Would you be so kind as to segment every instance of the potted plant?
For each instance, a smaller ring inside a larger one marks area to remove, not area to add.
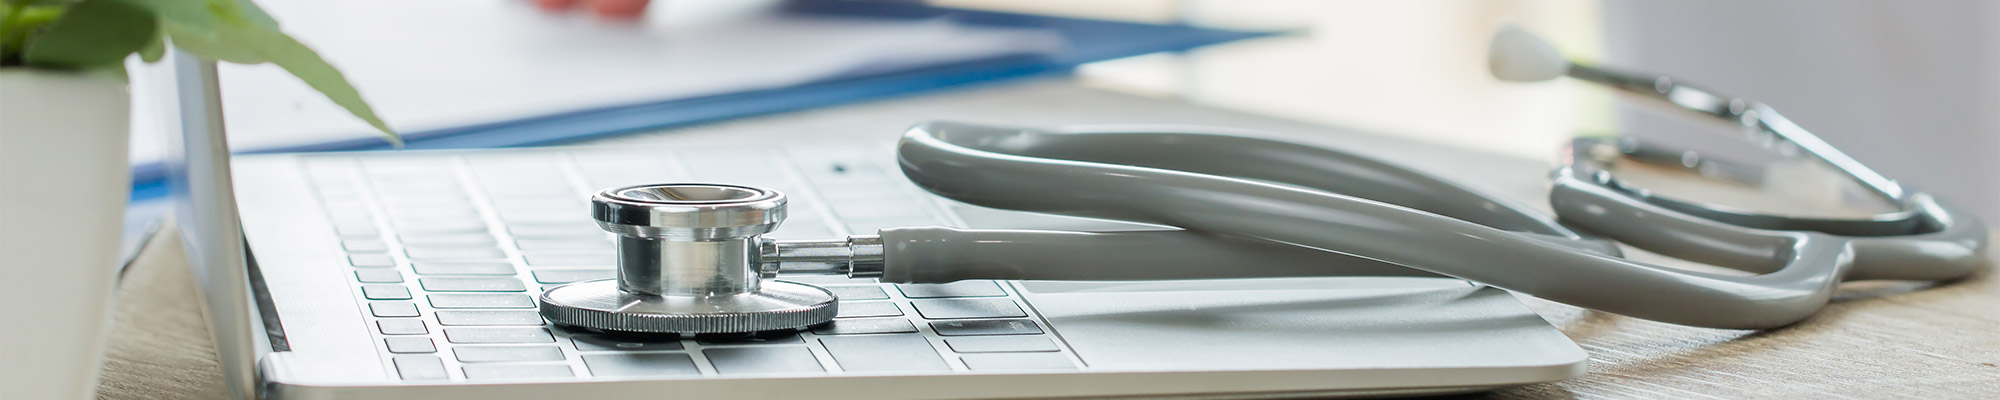
[[[342,75],[310,49],[280,31],[276,22],[248,0],[0,0],[0,306],[10,318],[26,318],[0,342],[0,398],[77,399],[93,397],[115,280],[123,213],[130,191],[128,156],[129,105],[124,62],[135,54],[148,63],[160,59],[169,45],[210,61],[277,64],[384,133],[394,143],[399,139],[374,113]]]

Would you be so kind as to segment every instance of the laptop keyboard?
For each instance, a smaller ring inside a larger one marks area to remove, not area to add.
[[[534,298],[544,289],[573,282],[614,277],[613,239],[589,218],[587,195],[606,187],[661,182],[718,182],[774,188],[789,195],[789,218],[767,238],[825,238],[901,226],[955,226],[954,217],[895,173],[886,154],[854,148],[815,148],[782,150],[719,148],[624,150],[593,149],[307,156],[302,163],[340,240],[332,244],[346,252],[352,292],[392,376],[408,380],[559,379],[573,377],[677,378],[750,375],[815,376],[857,373],[928,373],[1069,370],[1084,366],[1050,332],[1010,286],[989,280],[934,285],[895,285],[831,276],[782,276],[778,278],[822,285],[839,296],[837,320],[802,332],[761,336],[685,336],[674,338],[637,338],[558,328],[539,318]]]

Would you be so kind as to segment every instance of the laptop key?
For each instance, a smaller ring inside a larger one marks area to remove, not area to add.
[[[516,271],[512,265],[504,262],[472,263],[450,263],[428,262],[418,262],[413,264],[414,271],[420,275],[514,275]]]
[[[379,237],[380,233],[376,227],[371,224],[370,225],[342,226],[336,227],[336,232],[339,237],[344,238],[362,239]]]
[[[481,308],[535,308],[536,305],[532,297],[522,294],[432,294],[426,295],[432,307],[442,309]]]
[[[678,339],[653,340],[640,340],[593,335],[579,335],[571,337],[574,347],[580,351],[640,351],[663,350],[682,350],[684,347]]]
[[[940,336],[971,336],[994,335],[1019,335],[1040,334],[1044,332],[1035,322],[1025,319],[1007,320],[948,321],[929,323],[933,329]]]
[[[361,289],[365,298],[371,300],[408,300],[412,298],[411,294],[407,288],[401,285],[392,285],[384,284],[382,285],[363,285]]]
[[[363,269],[355,271],[355,275],[358,281],[364,283],[400,283],[404,282],[400,272],[390,269]]]
[[[474,364],[461,367],[467,379],[522,379],[575,377],[574,371],[567,365],[555,364],[529,365],[481,364]]]
[[[968,368],[977,371],[1000,370],[1038,370],[1077,369],[1069,358],[1059,353],[991,353],[989,354],[969,354],[961,356]]]
[[[600,228],[590,225],[587,219],[579,222],[583,223],[530,223],[508,224],[508,230],[515,238],[550,238],[573,237],[583,235],[600,235],[605,232]]]
[[[848,372],[931,371],[950,371],[949,367],[922,335],[867,335],[863,336],[834,336],[818,338],[840,367]]]
[[[445,380],[450,378],[440,358],[432,355],[404,355],[392,357],[392,359],[400,377],[405,380]]]
[[[510,225],[521,224],[562,224],[589,223],[590,221],[587,213],[572,213],[557,209],[543,210],[532,210],[510,209],[499,214],[500,219]],[[537,194],[531,191],[523,191],[519,194]],[[556,192],[544,191],[541,194],[551,194]]]
[[[415,335],[428,334],[426,323],[422,320],[418,319],[385,319],[376,321],[380,332],[386,335]]]
[[[523,239],[516,242],[517,246],[524,251],[614,251],[614,245],[610,241],[601,239],[583,240],[537,239]]]
[[[347,252],[356,253],[379,253],[387,251],[387,245],[380,240],[366,239],[358,240],[346,240],[342,241],[342,246]]]
[[[404,252],[412,259],[444,260],[449,259],[506,259],[506,254],[498,248],[482,247],[407,247]]]
[[[905,315],[894,302],[879,302],[875,301],[853,302],[842,301],[838,306],[836,318],[896,317]]]
[[[350,265],[359,268],[377,268],[392,267],[396,265],[394,259],[390,256],[386,254],[358,254],[349,256]]]
[[[873,300],[888,299],[887,295],[880,287],[872,286],[832,286],[824,288],[834,293],[841,300]]]
[[[401,354],[410,353],[435,353],[437,349],[434,342],[430,338],[420,337],[393,337],[384,339],[389,352]]]
[[[1007,295],[994,281],[961,281],[952,283],[938,284],[900,284],[896,286],[903,293],[905,297],[914,299],[923,298],[981,297],[999,297]]]
[[[325,204],[328,218],[338,230],[343,227],[374,226],[374,214],[358,195],[351,196],[341,196],[337,199],[332,199]]]
[[[509,311],[487,310],[470,311],[466,310],[453,310],[449,311],[436,311],[435,315],[441,326],[506,326],[510,325],[525,326],[538,326],[543,324],[542,318],[534,311]]]
[[[945,339],[947,346],[957,353],[1034,352],[1055,352],[1060,350],[1053,341],[1046,337],[1038,336],[997,336],[995,337],[958,337]]]
[[[803,339],[796,333],[784,332],[782,333],[740,334],[708,334],[696,336],[697,343],[704,345],[751,345],[774,344],[804,344]]]
[[[480,222],[481,217],[476,211],[464,208],[456,208],[406,204],[388,207],[390,222],[395,226],[420,225],[438,225]]]
[[[396,229],[399,232],[421,234],[467,234],[488,232],[488,228],[483,222],[475,221],[422,224],[410,224],[398,225]]]
[[[808,283],[825,286],[830,285],[848,285],[871,284],[878,283],[878,280],[874,278],[853,278],[843,275],[797,275],[781,274],[775,279],[786,281],[801,283]]]
[[[510,277],[496,277],[492,278],[419,278],[420,284],[425,290],[443,292],[521,292],[526,290],[525,286],[520,280]]]
[[[483,233],[455,234],[403,234],[399,236],[403,244],[410,246],[496,246],[497,242],[491,234]]]
[[[415,303],[409,302],[372,302],[368,304],[372,315],[379,317],[417,317],[421,315]]]
[[[887,198],[870,201],[844,201],[836,200],[828,203],[836,214],[844,219],[859,220],[905,218],[925,218],[929,216],[922,205],[912,200],[907,200]]]
[[[951,299],[929,300],[913,300],[912,304],[920,315],[929,319],[962,319],[985,318],[1012,318],[1027,317],[1026,313],[1010,299],[1001,298],[999,299]]]
[[[583,281],[615,278],[615,270],[607,269],[588,269],[586,270],[539,270],[532,272],[538,283],[549,284],[562,284]]]
[[[907,320],[899,318],[879,318],[877,319],[859,319],[837,320],[813,328],[813,333],[820,335],[847,335],[870,334],[899,333],[917,333],[916,327]]]
[[[535,253],[523,254],[527,264],[532,267],[595,267],[608,268],[615,267],[616,263],[614,256],[610,254],[598,255],[535,254],[533,254]]]
[[[532,196],[521,195],[505,197],[489,197],[496,209],[503,213],[516,212],[524,212],[540,210],[575,211],[580,215],[588,215],[590,203],[584,198],[568,193]]]
[[[695,375],[701,374],[689,355],[680,353],[636,353],[630,354],[602,353],[581,356],[592,376],[600,377],[645,376]]]
[[[823,372],[824,368],[805,346],[772,346],[770,347],[742,347],[705,349],[703,353],[719,374],[726,375],[749,374],[811,373]]]
[[[553,343],[555,338],[544,328],[480,328],[458,327],[443,329],[448,342],[463,344],[496,344],[519,343]]]
[[[543,361],[559,361],[564,359],[562,351],[554,346],[456,346],[452,349],[457,361],[470,363],[481,362],[520,362]]]

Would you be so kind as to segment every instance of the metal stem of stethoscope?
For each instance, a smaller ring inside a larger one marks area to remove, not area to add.
[[[1752,142],[1783,152],[1789,151],[1782,146],[1792,146],[1832,166],[1873,192],[1899,205],[1908,199],[1906,190],[1893,180],[1873,170],[1807,131],[1764,104],[1726,96],[1677,82],[1668,77],[1628,73],[1585,64],[1569,63],[1564,74],[1576,79],[1601,84],[1629,94],[1661,101],[1679,108],[1724,120],[1733,120],[1743,125]]]

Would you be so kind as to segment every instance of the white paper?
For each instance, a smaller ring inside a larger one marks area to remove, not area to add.
[[[258,2],[292,34],[341,70],[393,129],[410,132],[508,120],[601,107],[786,86],[830,77],[1024,52],[1055,52],[1063,46],[1060,36],[1051,31],[967,26],[944,20],[891,20],[773,14],[769,2],[656,0],[646,19],[626,22],[605,21],[583,12],[550,14],[522,1],[474,0],[267,0]],[[225,118],[232,148],[242,151],[375,136],[374,130],[276,66],[223,64],[221,68]],[[155,149],[135,149],[135,161],[157,160]]]

